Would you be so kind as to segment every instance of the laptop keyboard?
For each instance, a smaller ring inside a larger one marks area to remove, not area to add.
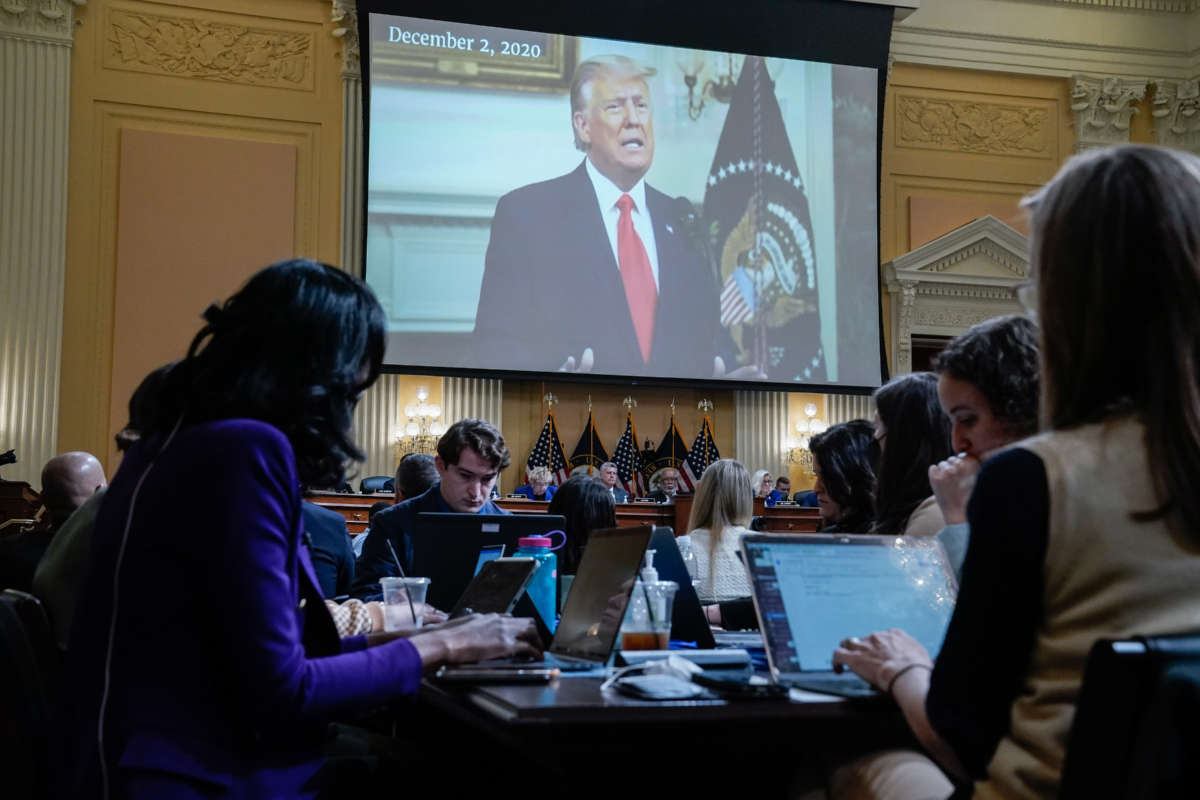
[[[807,675],[800,677],[789,677],[783,682],[790,687],[848,697],[863,697],[882,696],[880,692],[871,685],[857,676],[849,673],[840,674],[830,673],[824,674]]]

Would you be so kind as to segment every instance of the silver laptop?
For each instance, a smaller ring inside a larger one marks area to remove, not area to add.
[[[753,534],[742,537],[744,560],[752,587],[754,603],[772,677],[778,683],[804,689],[852,697],[875,695],[873,687],[848,671],[839,674],[833,671],[832,654],[843,639],[891,628],[901,628],[923,644],[934,659],[940,650],[956,601],[957,585],[941,543],[935,538],[810,534],[794,535]]]
[[[568,671],[592,670],[603,667],[612,651],[638,571],[653,530],[650,524],[592,531],[590,535],[559,622],[543,662],[514,659],[486,660],[470,668],[509,669],[542,666]]]

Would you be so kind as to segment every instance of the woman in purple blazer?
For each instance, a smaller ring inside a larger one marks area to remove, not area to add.
[[[377,301],[360,281],[331,267],[299,259],[263,269],[221,307],[211,306],[185,360],[172,370],[153,404],[153,421],[122,463],[97,516],[90,573],[71,635],[62,711],[58,794],[65,797],[307,797],[317,793],[327,723],[331,718],[411,696],[425,671],[444,663],[538,651],[529,621],[490,615],[400,638],[388,633],[339,639],[323,603],[299,517],[302,486],[337,485],[348,463],[363,456],[348,436],[353,405],[378,374],[384,347],[383,316]]]

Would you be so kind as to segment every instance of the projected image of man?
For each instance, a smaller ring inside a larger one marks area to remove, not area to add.
[[[536,370],[564,369],[619,374],[646,374],[706,377],[725,374],[724,361],[716,358],[719,308],[715,278],[685,234],[680,217],[686,202],[677,201],[644,182],[655,153],[652,97],[647,79],[654,73],[626,56],[599,56],[580,63],[570,91],[572,128],[576,147],[587,154],[579,166],[564,176],[520,188],[500,198],[493,221],[475,327],[474,352],[485,364]],[[598,322],[606,332],[597,335]]]

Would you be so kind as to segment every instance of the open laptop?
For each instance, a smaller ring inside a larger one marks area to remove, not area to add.
[[[603,666],[612,652],[638,571],[654,527],[641,525],[592,531],[555,633],[544,656],[544,663],[517,659],[492,660],[471,665],[471,669],[526,669],[533,665],[558,668],[564,671],[591,670]]]
[[[422,512],[417,515],[409,534],[412,544],[412,575],[431,578],[426,601],[437,609],[453,608],[475,574],[484,547],[504,546],[503,552],[516,552],[519,538],[544,535],[551,531],[564,529],[565,519],[560,515],[535,514],[527,515],[503,515],[433,512]]]
[[[896,537],[867,535],[763,534],[743,536],[742,545],[770,670],[774,681],[793,687],[851,697],[870,696],[878,692],[851,672],[833,673],[832,655],[841,640],[890,628],[901,628],[923,644],[933,658],[938,654],[955,605],[957,586],[942,546],[935,538]]]

